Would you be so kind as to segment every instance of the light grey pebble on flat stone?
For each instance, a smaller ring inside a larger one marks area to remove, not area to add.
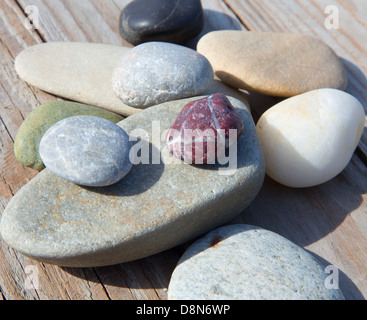
[[[173,100],[196,96],[201,94],[211,86],[214,80],[214,73],[208,60],[196,51],[179,45],[161,42],[149,42],[140,45],[132,49],[121,58],[113,74],[113,88],[117,96],[121,99],[123,103],[133,107],[143,106],[146,107]]]
[[[168,299],[173,300],[308,300],[345,300],[342,291],[335,289],[327,288],[329,274],[325,272],[325,268],[308,252],[285,238],[273,232],[261,228],[248,225],[229,225],[212,231],[192,244],[183,255],[172,275],[168,290]]]
[[[173,157],[166,146],[164,139],[166,130],[170,127],[184,106],[197,98],[193,98],[170,102],[147,109],[118,123],[134,141],[132,151],[139,155],[139,149],[150,148],[150,157],[147,164],[135,164],[128,175],[119,182],[109,187],[99,188],[82,187],[59,178],[47,169],[41,172],[13,197],[1,217],[0,234],[8,245],[27,256],[44,262],[63,266],[88,267],[117,264],[146,257],[174,247],[211,230],[236,217],[252,202],[262,186],[265,174],[264,160],[251,115],[246,106],[237,99],[228,97],[240,115],[244,124],[244,131],[238,142],[237,156],[231,162],[232,171],[220,171],[218,165],[190,165]],[[230,167],[227,163],[222,169]]]
[[[105,119],[92,116],[74,116],[62,120],[53,125],[45,134],[41,141],[39,150],[40,156],[43,162],[48,169],[58,176],[66,180],[80,185],[92,187],[100,187],[112,185],[120,180],[128,174],[132,167],[132,164],[129,158],[129,154],[131,147],[131,143],[128,136],[125,131],[115,124]]]

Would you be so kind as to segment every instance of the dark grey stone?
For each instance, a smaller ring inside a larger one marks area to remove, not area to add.
[[[151,41],[160,41],[176,43],[184,43],[198,35],[202,30],[204,23],[204,16],[202,6],[200,0],[136,0],[131,2],[123,9],[120,19],[120,33],[123,38],[129,42],[135,45]]]

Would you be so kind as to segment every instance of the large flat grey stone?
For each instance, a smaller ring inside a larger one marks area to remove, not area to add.
[[[232,175],[219,174],[218,165],[190,165],[178,160],[178,164],[167,162],[172,158],[164,152],[165,144],[160,145],[152,139],[152,121],[160,121],[159,135],[170,127],[183,107],[194,98],[159,105],[125,119],[118,124],[133,138],[135,129],[140,128],[149,133],[150,137],[141,139],[138,143],[149,142],[155,155],[161,150],[162,160],[157,164],[136,164],[127,176],[115,185],[103,188],[84,188],[59,178],[46,169],[20,190],[9,203],[2,216],[0,226],[1,235],[8,245],[27,256],[44,262],[63,266],[88,267],[117,264],[149,256],[181,244],[210,230],[232,219],[244,210],[255,197],[262,186],[265,174],[263,155],[258,140],[252,118],[246,106],[235,98],[229,98],[244,122],[244,131],[238,142],[237,168]]]
[[[308,252],[285,238],[273,232],[260,228],[248,225],[229,225],[212,231],[198,240],[188,248],[180,260],[172,276],[168,291],[169,300],[308,300],[343,300],[344,296],[340,290],[331,286],[331,281],[327,278],[331,275],[326,272],[324,267]]]

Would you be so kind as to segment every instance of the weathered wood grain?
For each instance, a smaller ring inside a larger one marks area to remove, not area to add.
[[[105,43],[119,45],[129,45],[118,36],[118,14],[119,10],[114,1],[70,1],[55,0],[51,1],[37,0],[20,0],[19,2],[24,10],[29,6],[34,6],[38,8],[39,12],[39,32],[42,36],[43,40],[48,42],[53,41],[67,41],[90,42]]]
[[[338,0],[338,4],[341,6],[350,13],[361,26],[365,29],[367,29],[367,10],[366,3],[362,0]]]
[[[24,185],[36,175],[35,171],[24,168],[16,161],[13,151],[13,143],[17,129],[29,112],[41,103],[56,98],[31,88],[17,77],[13,68],[14,57],[27,46],[42,42],[37,33],[32,30],[27,30],[24,26],[25,17],[23,11],[12,1],[3,1],[0,5],[0,35],[1,82],[0,91],[1,145],[0,155],[1,165],[1,175],[0,186],[2,207],[6,206],[11,197]],[[92,295],[88,282],[75,280],[75,278],[70,276],[69,286],[65,288],[65,275],[57,267],[48,266],[32,261],[10,249],[1,240],[0,245],[0,256],[1,264],[0,278],[1,296],[5,299],[66,299]],[[38,286],[27,285],[26,279],[29,275],[27,271],[29,267],[36,269],[38,274]]]
[[[360,154],[354,156],[351,162],[341,175],[322,186],[302,190],[286,188],[267,178],[262,190],[251,206],[232,223],[249,223],[275,231],[307,249],[326,265],[333,264],[340,269],[340,286],[348,299],[365,299],[367,295],[367,165],[361,161],[366,154],[366,133],[360,145]],[[24,48],[41,42],[62,41],[99,42],[128,46],[132,46],[119,36],[118,27],[120,12],[130,0],[5,0],[0,2],[0,187],[0,213],[5,208],[11,197],[37,173],[18,164],[12,150],[16,132],[25,117],[39,104],[56,98],[26,84],[17,77],[13,67],[14,58]],[[16,252],[0,240],[0,299],[55,300],[140,300],[167,299],[167,289],[173,269],[189,243],[145,259],[103,268],[62,268],[33,261]],[[366,53],[363,44],[367,37],[363,7],[358,0],[263,1],[247,0],[202,0],[206,20],[203,32],[186,45],[194,48],[202,35],[213,30],[224,29],[266,31],[303,32],[319,37],[332,47],[345,61],[351,81],[348,90],[366,105],[366,77],[367,68]],[[324,25],[325,15],[322,9],[331,3],[340,7],[340,30],[325,30]],[[269,107],[280,99],[252,94],[250,99],[254,107],[255,120]],[[26,29],[26,8],[33,5],[39,9],[39,29]],[[33,271],[37,275],[35,283],[29,282]]]

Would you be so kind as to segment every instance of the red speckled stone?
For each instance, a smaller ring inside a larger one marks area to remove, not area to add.
[[[191,102],[184,107],[173,124],[168,131],[166,137],[166,142],[170,151],[174,156],[191,164],[214,164],[221,154],[233,143],[233,139],[229,139],[231,129],[235,129],[237,140],[241,135],[244,128],[243,123],[239,115],[226,96],[220,93],[216,93],[208,97]]]

